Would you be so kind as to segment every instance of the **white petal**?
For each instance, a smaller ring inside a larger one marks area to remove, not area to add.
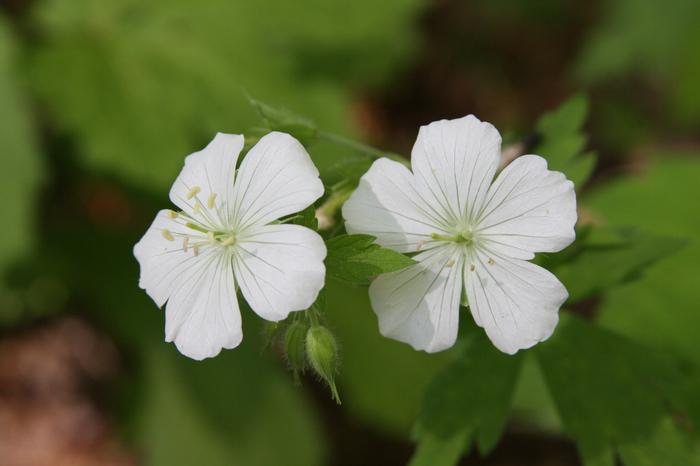
[[[543,268],[522,260],[504,257],[485,251],[474,251],[464,267],[464,277],[470,309],[476,323],[485,329],[487,334],[496,347],[506,353],[512,354],[546,339],[551,335],[558,321],[558,310],[568,296],[567,291],[554,275]]]
[[[375,236],[379,245],[401,252],[415,252],[422,249],[427,249],[435,242],[431,240],[431,233],[446,234],[445,227],[446,218],[439,208],[434,208],[420,196],[414,185],[414,177],[406,167],[399,163],[385,158],[376,160],[367,173],[363,175],[357,188],[342,208],[346,230],[350,233],[361,233]]]
[[[421,127],[411,155],[412,170],[416,176],[418,189],[433,206],[440,206],[453,218],[470,220],[481,207],[489,186],[492,181],[500,159],[501,136],[494,126],[486,122],[482,122],[472,115],[458,119],[437,121]]]
[[[239,229],[252,225],[263,225],[287,215],[300,211],[309,206],[323,194],[324,190],[318,171],[304,148],[296,139],[286,133],[272,132],[263,137],[248,153],[241,164],[236,180],[234,212]]]
[[[574,226],[577,220],[576,201],[574,186],[562,173],[548,170],[546,160],[536,155],[526,155],[516,159],[501,173],[488,192],[486,204],[479,216],[478,227],[478,236],[485,239],[490,248],[508,256],[523,259],[531,259],[535,252],[558,252],[575,240]]]
[[[212,247],[199,256],[203,259],[184,274],[184,282],[170,297],[166,306],[166,341],[173,341],[181,353],[193,359],[200,360],[215,356],[224,348],[231,349],[239,345],[242,339],[241,318],[237,300],[231,256],[219,247]]]
[[[381,275],[370,284],[369,295],[373,309],[378,317],[381,335],[410,344],[415,349],[430,352],[437,352],[451,347],[456,340],[458,328],[459,308],[462,286],[463,256],[452,246],[445,246],[418,254],[415,258],[419,263],[396,272]]]
[[[140,274],[139,285],[156,303],[161,308],[168,298],[182,283],[183,273],[192,268],[203,258],[195,255],[190,248],[186,253],[183,247],[184,237],[189,237],[188,243],[193,244],[200,240],[206,239],[202,233],[193,230],[184,226],[182,220],[169,218],[167,210],[162,210],[157,215],[154,221],[142,238],[134,247],[134,254],[140,265]]]
[[[237,256],[234,265],[237,281],[246,300],[252,309],[263,318],[270,321],[279,321],[287,317],[290,312],[307,309],[313,304],[324,285],[325,273],[324,259],[326,255],[325,243],[317,233],[299,225],[275,224],[274,225],[254,226],[246,230],[245,237],[241,238]]]
[[[238,156],[244,145],[244,139],[242,135],[238,135],[218,133],[212,141],[203,149],[188,156],[185,160],[185,165],[171,188],[170,195],[171,201],[181,209],[194,217],[201,223],[218,229],[230,218],[230,214],[227,210],[232,200],[234,184],[234,175]],[[200,207],[195,210],[195,205],[199,201]]]

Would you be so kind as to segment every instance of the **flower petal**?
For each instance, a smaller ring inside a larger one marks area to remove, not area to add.
[[[452,346],[457,336],[462,280],[463,256],[452,246],[443,246],[414,256],[418,263],[396,272],[381,275],[370,284],[369,294],[373,310],[378,316],[381,335],[410,344],[415,350],[423,350],[431,353],[441,351]]]
[[[313,304],[324,285],[325,273],[324,259],[326,255],[326,247],[321,237],[316,232],[298,225],[274,224],[249,227],[240,241],[234,267],[237,280],[243,294],[250,307],[259,315],[268,321],[279,321],[287,317],[290,312],[307,309]]]
[[[170,198],[173,203],[204,225],[208,225],[219,230],[231,218],[227,208],[231,203],[234,185],[234,175],[238,156],[244,145],[244,139],[242,135],[218,133],[212,141],[203,149],[188,156],[185,160],[185,165],[170,190]],[[201,205],[196,208],[197,201]]]
[[[480,208],[495,174],[500,158],[501,136],[491,123],[482,122],[472,115],[454,120],[441,120],[421,127],[411,155],[412,170],[416,177],[417,187],[425,199],[435,206],[440,206],[453,220],[465,219],[469,222]]]
[[[572,243],[575,238],[574,226],[577,220],[576,201],[574,186],[562,173],[547,170],[547,160],[535,155],[526,155],[518,158],[505,168],[488,192],[487,199],[478,221],[478,236],[486,241],[489,247],[502,254],[521,259],[532,259],[535,252],[557,252]]]
[[[242,339],[241,317],[237,301],[231,255],[219,247],[212,247],[200,256],[201,260],[188,271],[184,272],[184,282],[170,297],[166,306],[166,341],[173,341],[181,353],[193,359],[200,360],[215,356],[224,348],[231,349],[239,345]]]
[[[415,180],[410,171],[400,163],[384,158],[379,158],[362,177],[358,187],[344,205],[342,211],[348,233],[361,233],[375,236],[379,245],[401,252],[414,252],[428,248],[436,243],[430,238],[432,233],[446,234],[445,227],[446,219],[444,213],[431,207],[421,196],[414,186]]]
[[[554,275],[545,269],[528,262],[497,255],[483,250],[474,250],[464,267],[464,278],[470,309],[476,323],[485,329],[486,333],[497,348],[506,353],[513,354],[521,349],[528,348],[539,342],[547,339],[552,333],[558,321],[558,311],[568,296],[567,291]]]
[[[318,171],[303,146],[293,137],[285,133],[271,132],[263,137],[249,152],[242,162],[236,179],[234,212],[236,225],[241,229],[251,225],[263,225],[289,214],[300,211],[309,206],[323,194],[324,190]]]
[[[199,241],[203,241],[207,238],[201,233],[184,226],[182,220],[169,217],[169,210],[161,210],[157,215],[154,221],[142,238],[134,247],[134,254],[140,265],[140,274],[139,285],[156,303],[160,308],[164,305],[170,295],[181,286],[183,273],[195,266],[202,258],[194,255],[192,249],[186,252],[184,246],[185,237],[189,238],[187,243],[194,244]]]

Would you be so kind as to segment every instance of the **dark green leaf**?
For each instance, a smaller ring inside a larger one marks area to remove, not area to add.
[[[327,274],[338,279],[352,284],[365,285],[369,284],[372,278],[380,274],[395,271],[409,266],[415,262],[409,257],[389,249],[383,248],[378,245],[374,244],[375,237],[368,235],[342,235],[331,239],[326,242],[328,253],[326,260]]]
[[[631,228],[617,230],[595,229],[589,234],[584,233],[577,244],[561,256],[554,256],[550,259],[545,258],[545,263],[557,276],[567,288],[570,295],[569,300],[573,302],[602,293],[614,287],[639,277],[643,270],[655,262],[676,252],[686,244],[685,240],[677,238],[647,233]],[[548,265],[547,260],[551,261]]]
[[[564,172],[575,184],[578,188],[583,185],[590,175],[595,165],[596,157],[592,153],[581,155],[586,143],[586,138],[582,130],[588,111],[588,101],[585,95],[577,94],[563,103],[557,108],[541,117],[536,126],[540,141],[534,152],[546,158],[550,169]]]
[[[668,355],[633,342],[576,317],[563,315],[558,329],[550,340],[538,345],[536,351],[544,375],[566,430],[576,439],[581,453],[587,464],[603,464],[612,465],[616,447],[621,444],[636,444],[648,441],[664,418],[670,414],[683,413],[689,408],[687,383],[677,363]]]
[[[308,207],[299,213],[297,217],[291,222],[298,225],[304,226],[311,229],[315,231],[318,229],[318,222],[316,218],[316,210],[313,204]]]
[[[476,442],[482,454],[486,454],[496,445],[506,422],[522,359],[522,355],[510,356],[497,350],[482,331],[473,333],[462,343],[456,359],[435,378],[426,391],[418,423],[418,449],[410,465],[448,466],[455,464],[461,454],[472,442]]]

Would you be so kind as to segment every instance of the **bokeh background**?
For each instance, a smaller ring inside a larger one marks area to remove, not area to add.
[[[244,344],[202,364],[191,361],[163,342],[163,315],[137,286],[138,266],[130,251],[158,209],[169,205],[166,194],[186,155],[203,146],[216,131],[240,133],[260,123],[247,95],[290,109],[315,121],[321,128],[407,155],[421,123],[473,113],[501,129],[507,141],[527,140],[538,117],[580,90],[589,96],[588,147],[599,155],[594,175],[582,191],[582,216],[588,221],[614,225],[636,225],[655,233],[691,239],[686,248],[579,310],[605,327],[643,342],[663,346],[689,363],[700,364],[700,273],[700,244],[700,140],[700,2],[693,0],[537,0],[533,1],[307,0],[151,0],[0,0],[0,466],[251,465],[403,465],[414,451],[411,435],[425,387],[450,357],[449,352],[429,356],[380,337],[364,290],[330,282],[327,321],[340,341],[343,357],[339,383],[343,405],[334,405],[323,386],[309,376],[296,388],[279,355],[264,348],[260,319],[244,309]],[[575,444],[565,436],[537,367],[527,362],[514,399],[514,415],[499,446],[485,459],[473,453],[462,461],[466,465],[579,465]],[[335,182],[338,161],[358,156],[353,151],[319,142],[309,149],[327,184]]]

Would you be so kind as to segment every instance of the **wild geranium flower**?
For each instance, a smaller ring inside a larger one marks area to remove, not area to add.
[[[238,287],[253,311],[266,320],[277,321],[285,319],[290,312],[307,309],[314,302],[324,283],[326,250],[324,242],[316,232],[301,226],[281,223],[276,220],[306,208],[322,195],[323,187],[316,168],[302,145],[294,138],[284,133],[272,132],[261,139],[248,153],[237,170],[237,160],[245,142],[243,136],[218,133],[205,149],[187,156],[184,167],[171,189],[169,198],[181,211],[161,210],[144,236],[134,247],[134,253],[141,266],[140,285],[160,308],[167,302],[165,313],[165,341],[173,341],[182,354],[198,360],[217,355],[222,348],[235,348],[242,340],[241,318],[237,298]]]
[[[342,210],[348,232],[375,235],[379,245],[404,253],[415,253],[416,264],[396,272],[381,275],[372,282],[369,291],[372,306],[378,318],[382,335],[408,343],[416,349],[435,352],[451,347],[457,337],[460,301],[469,307],[476,324],[483,327],[496,348],[511,354],[549,338],[558,322],[558,310],[568,296],[566,289],[550,272],[529,262],[536,252],[556,252],[568,246],[575,239],[574,226],[577,219],[574,185],[561,173],[548,170],[546,160],[536,155],[524,155],[512,162],[493,180],[499,163],[501,138],[494,126],[471,115],[460,119],[434,122],[421,128],[411,154],[412,172],[403,165],[385,158],[376,160]]]

